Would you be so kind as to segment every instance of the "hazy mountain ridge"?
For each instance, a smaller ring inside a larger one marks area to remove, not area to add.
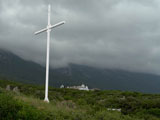
[[[160,92],[160,87],[159,89],[160,81],[160,76],[151,74],[143,73],[130,72],[122,70],[108,69],[101,69],[87,66],[83,65],[70,64],[68,67],[55,69],[51,69],[50,72],[50,86],[53,86],[58,87],[62,84],[67,85],[79,85],[83,83],[89,86],[89,88],[111,89],[128,90],[145,92],[158,93]],[[0,50],[0,75],[5,77],[14,79],[17,81],[22,81],[26,83],[43,84],[44,84],[45,80],[45,68],[42,66],[36,63],[29,61],[24,60],[16,55],[10,52],[2,50]]]

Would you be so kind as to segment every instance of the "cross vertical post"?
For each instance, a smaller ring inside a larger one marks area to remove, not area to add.
[[[48,23],[47,27],[39,31],[35,32],[35,35],[46,31],[47,33],[47,51],[46,55],[47,53],[46,58],[46,73],[45,88],[45,96],[44,100],[45,102],[49,102],[48,95],[48,91],[49,77],[49,60],[50,46],[50,35],[51,29],[61,25],[65,23],[65,21],[60,22],[54,25],[51,25],[50,22],[50,17],[51,7],[52,6],[48,5]]]
[[[47,49],[46,62],[46,75],[45,88],[45,97],[44,101],[49,102],[48,95],[48,90],[49,76],[49,60],[50,46],[50,33],[51,29],[49,28],[50,26],[50,5],[48,5],[48,24],[47,29],[48,27],[47,32]]]

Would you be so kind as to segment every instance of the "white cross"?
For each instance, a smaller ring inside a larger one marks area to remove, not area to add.
[[[47,27],[34,33],[36,36],[38,34],[46,31],[47,33],[47,49],[46,64],[46,74],[45,89],[45,96],[44,100],[45,102],[49,102],[48,95],[48,87],[49,73],[49,58],[50,44],[50,35],[51,29],[61,25],[65,23],[65,21],[63,21],[53,25],[50,24],[50,15],[51,7],[52,6],[48,5],[48,23]]]

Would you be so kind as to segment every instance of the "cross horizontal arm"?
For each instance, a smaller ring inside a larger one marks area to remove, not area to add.
[[[65,21],[61,21],[63,22],[60,22],[56,24],[50,26],[49,28],[51,29],[59,26],[65,23]]]
[[[47,28],[45,28],[43,29],[38,31],[34,33],[36,35],[41,33],[47,31]]]

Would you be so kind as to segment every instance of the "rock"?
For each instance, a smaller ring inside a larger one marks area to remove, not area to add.
[[[10,85],[7,85],[6,88],[7,91],[10,91],[11,90]]]
[[[125,100],[126,98],[124,95],[121,99],[120,97],[120,100]]]
[[[14,92],[19,94],[20,92],[17,86],[13,88],[13,92]]]
[[[121,108],[116,109],[118,108],[107,108],[108,111],[116,111],[121,112]]]

